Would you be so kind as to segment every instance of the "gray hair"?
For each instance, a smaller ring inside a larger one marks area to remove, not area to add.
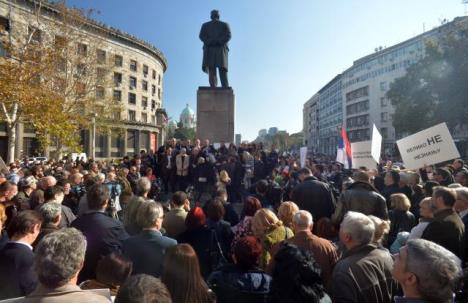
[[[348,211],[345,216],[341,225],[341,229],[346,233],[350,234],[354,242],[361,244],[368,244],[372,241],[375,231],[375,226],[372,220],[367,216],[363,214],[358,212]]]
[[[300,210],[294,214],[293,218],[293,222],[296,227],[300,229],[305,229],[310,227],[313,223],[313,218],[310,212],[309,212],[305,210]]]
[[[44,222],[43,223],[55,222],[55,221],[60,214],[61,214],[62,208],[61,204],[54,202],[43,203],[39,208],[39,213],[40,213],[42,217]]]
[[[461,188],[464,187],[459,183],[453,183],[451,184],[450,185],[449,183],[448,188],[454,189]]]
[[[453,292],[459,279],[462,275],[461,262],[454,254],[441,246],[430,241],[422,239],[414,239],[406,243],[407,254],[406,265],[406,271],[411,272],[417,276],[418,280],[417,289],[424,299],[433,302],[446,302],[451,301]]]
[[[151,188],[151,181],[146,177],[142,177],[138,179],[136,186],[136,191],[138,195],[142,195],[146,193],[150,192]]]
[[[84,261],[86,246],[86,240],[81,232],[74,228],[66,228],[54,232],[47,235],[41,240],[36,248],[35,255],[35,269],[37,273],[39,282],[48,288],[52,289],[63,286],[71,280],[80,270]]]
[[[157,219],[161,218],[163,214],[163,209],[161,204],[153,201],[147,201],[142,203],[139,207],[137,211],[136,218],[137,225],[143,229],[145,228],[149,228],[153,227]]]
[[[468,188],[464,187],[460,187],[462,188],[456,188],[455,190],[457,198],[457,199],[465,201],[468,201]]]

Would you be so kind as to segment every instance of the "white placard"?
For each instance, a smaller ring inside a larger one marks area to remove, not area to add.
[[[435,164],[460,157],[460,155],[449,131],[445,123],[439,124],[397,141],[397,143],[405,168],[410,169],[416,169],[424,167],[424,165],[430,165]]]
[[[376,162],[372,156],[371,152],[372,146],[372,141],[368,141],[357,142],[351,143],[352,157],[352,167],[357,169],[361,167],[365,167],[368,169],[376,168]]]
[[[213,143],[213,145],[214,149],[218,150],[220,148],[221,144],[219,143]]]
[[[377,128],[374,123],[373,125],[372,137],[371,142],[372,140],[371,154],[374,160],[378,163],[380,162],[381,149],[382,143],[382,137]]]
[[[305,167],[305,164],[307,156],[307,147],[301,147],[300,150],[300,162],[301,168]]]

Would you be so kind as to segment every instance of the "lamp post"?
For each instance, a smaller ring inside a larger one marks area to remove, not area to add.
[[[91,119],[92,123],[91,140],[91,155],[90,155],[93,160],[95,159],[96,141],[96,120],[97,114],[95,113],[93,113]]]

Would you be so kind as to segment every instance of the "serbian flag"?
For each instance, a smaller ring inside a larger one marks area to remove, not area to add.
[[[352,166],[352,155],[351,146],[347,137],[347,136],[346,132],[344,128],[341,128],[341,136],[338,143],[337,150],[337,156],[336,161],[341,163],[343,164],[345,169],[350,169]]]

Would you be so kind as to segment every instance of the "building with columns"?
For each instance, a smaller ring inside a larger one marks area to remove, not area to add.
[[[121,122],[113,124],[110,129],[103,131],[98,124],[90,129],[81,130],[81,141],[84,150],[91,158],[94,153],[97,159],[117,158],[144,150],[154,150],[165,141],[165,127],[167,120],[167,115],[163,106],[163,77],[167,67],[166,59],[161,51],[149,43],[131,35],[88,18],[85,26],[81,30],[87,35],[99,38],[98,56],[112,68],[110,74],[111,80],[109,86],[103,87],[102,94],[110,97],[121,104],[121,110],[118,120]],[[7,29],[10,35],[14,35],[27,33],[31,21],[34,17],[34,0],[20,0],[16,1],[0,0],[0,24],[8,24]],[[19,123],[17,130],[16,155],[25,156],[30,156],[37,153],[38,145],[33,128],[26,124]],[[7,144],[8,139],[5,125],[0,123],[0,155],[6,159]],[[54,6],[43,0],[42,9],[46,22],[53,24]]]

